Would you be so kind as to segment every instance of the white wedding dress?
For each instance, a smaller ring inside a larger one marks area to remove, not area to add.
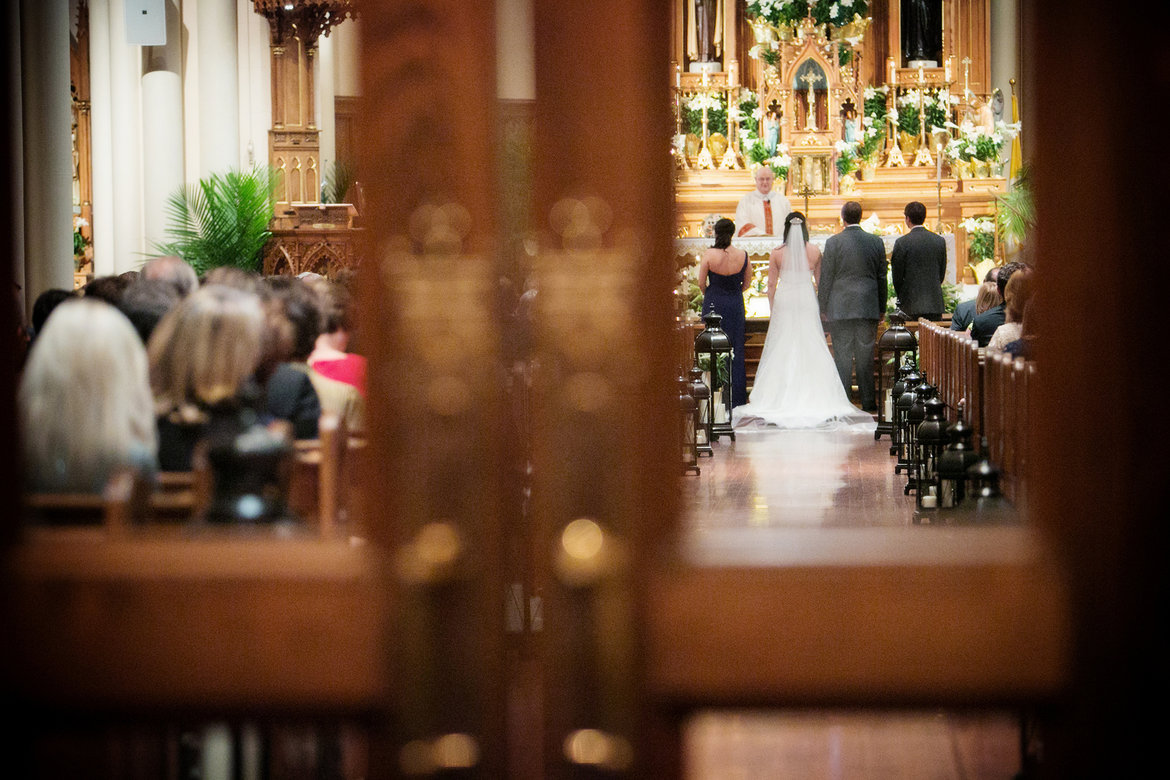
[[[799,220],[794,220],[791,225],[773,303],[768,330],[748,404],[733,408],[733,425],[737,431],[754,429],[832,429],[871,434],[876,428],[875,417],[854,406],[848,399],[825,339],[818,303],[807,258],[803,233]]]

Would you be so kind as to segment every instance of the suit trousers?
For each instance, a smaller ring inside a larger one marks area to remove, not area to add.
[[[855,369],[861,409],[868,411],[876,409],[876,392],[874,374],[874,358],[877,321],[870,319],[841,319],[828,322],[828,329],[831,337],[835,363],[841,380],[847,394],[850,394],[853,374]]]

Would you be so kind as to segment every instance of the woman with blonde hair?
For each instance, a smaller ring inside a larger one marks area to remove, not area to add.
[[[216,283],[200,288],[184,299],[164,317],[152,334],[148,347],[150,378],[159,435],[159,464],[164,471],[190,471],[195,447],[204,436],[213,411],[217,406],[238,404],[242,391],[252,380],[262,355],[266,323],[265,314],[258,295]]]
[[[1011,275],[1004,289],[1005,322],[996,329],[987,345],[987,349],[1001,351],[1009,344],[1020,339],[1025,309],[1031,297],[1033,285],[1032,281],[1033,273],[1031,267],[1025,266]]]
[[[974,311],[975,315],[981,314],[998,305],[1002,302],[999,293],[997,283],[993,281],[982,283],[976,294]],[[971,324],[968,323],[968,330]]]
[[[19,388],[19,411],[27,489],[34,492],[69,493],[101,493],[114,472],[128,467],[150,475],[156,470],[157,439],[153,415],[145,349],[135,329],[123,314],[105,301],[94,299],[68,300],[56,308],[37,338],[22,375]]]

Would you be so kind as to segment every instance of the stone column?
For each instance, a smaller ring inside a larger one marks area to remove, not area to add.
[[[25,289],[26,299],[30,304],[45,289],[56,288],[73,289],[72,210],[72,161],[70,83],[69,0],[22,0],[20,7],[20,32],[24,195]]]
[[[335,42],[331,34],[318,39],[317,72],[312,82],[316,85],[314,112],[316,116],[316,124],[320,132],[319,139],[319,166],[320,174],[316,197],[310,200],[319,200],[321,188],[329,174],[330,167],[336,159],[335,106]]]
[[[146,174],[143,181],[143,209],[146,252],[154,252],[157,244],[166,240],[166,202],[184,182],[183,88],[181,74],[181,28],[177,0],[166,0],[166,45],[143,47],[144,74],[142,78],[143,167]]]
[[[90,71],[92,168],[93,184],[92,229],[95,276],[112,273],[114,268],[114,192],[111,84],[111,17],[110,0],[90,0]]]
[[[110,80],[112,184],[113,257],[112,268],[95,269],[95,274],[119,273],[140,267],[145,249],[142,213],[142,159],[140,113],[142,70],[140,47],[127,43],[124,18],[125,0],[109,0]]]
[[[201,0],[197,9],[197,60],[199,92],[198,110],[199,116],[199,169],[201,177],[240,168],[238,77],[237,3],[233,0]]]

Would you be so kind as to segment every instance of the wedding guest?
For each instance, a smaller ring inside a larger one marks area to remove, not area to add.
[[[746,251],[731,246],[731,240],[735,232],[735,222],[723,217],[716,222],[714,246],[706,249],[701,257],[697,277],[698,285],[703,294],[703,314],[716,313],[722,318],[720,326],[728,335],[732,346],[731,382],[733,407],[747,403],[745,347],[746,333],[746,314],[743,293],[749,288],[752,276],[750,263]],[[716,369],[711,367],[713,377]]]
[[[891,256],[891,272],[894,288],[901,308],[911,320],[923,318],[933,321],[941,319],[944,306],[942,284],[945,279],[947,262],[946,242],[942,237],[926,228],[924,224],[927,214],[925,205],[917,201],[911,201],[904,207],[904,221],[909,230],[895,241]]]
[[[157,439],[153,416],[145,348],[128,320],[116,308],[99,299],[64,300],[44,323],[19,382],[18,406],[27,490],[38,492],[67,493],[102,493],[112,474],[125,467],[152,475],[157,467]]]
[[[321,311],[317,296],[308,284],[294,277],[272,276],[265,279],[265,285],[274,296],[293,329],[292,348],[286,360],[278,365],[266,384],[267,408],[273,415],[293,420],[296,439],[317,438],[317,423],[322,411],[335,413],[345,421],[350,429],[361,429],[364,403],[356,387],[322,376],[307,364],[321,330]]]
[[[1020,338],[1025,307],[1029,302],[1033,288],[1032,279],[1033,273],[1030,267],[1024,266],[1012,274],[1005,288],[1005,322],[996,329],[987,345],[987,349],[1001,351],[1010,343]]]
[[[120,300],[123,293],[133,279],[125,274],[109,275],[96,277],[85,285],[81,290],[81,296],[100,299],[116,306]]]
[[[1025,266],[1021,263],[1012,262],[1004,265],[1000,268],[996,281],[997,288],[1001,302],[975,317],[972,323],[971,332],[979,347],[986,347],[996,329],[1005,322],[1006,316],[1005,308],[1002,302],[1006,286],[1012,274]]]
[[[969,329],[975,316],[986,310],[990,306],[979,307],[978,302],[983,289],[990,285],[992,292],[998,297],[995,281],[999,270],[998,266],[993,266],[986,274],[982,284],[975,297],[969,300],[958,303],[952,317],[950,328],[957,331],[964,331]]]
[[[148,346],[150,377],[159,436],[159,464],[167,472],[191,470],[193,454],[217,411],[236,402],[247,382],[251,381],[261,358],[266,315],[256,294],[213,283],[202,287],[178,303],[160,322],[152,334]]]
[[[141,273],[144,279],[165,281],[173,286],[180,297],[184,297],[194,291],[199,285],[198,277],[193,267],[179,256],[160,256],[147,261],[143,266]]]
[[[57,288],[51,288],[41,293],[34,301],[31,318],[30,347],[35,340],[37,335],[42,331],[49,316],[61,303],[78,297],[74,291]]]
[[[341,284],[322,277],[309,283],[321,302],[322,326],[312,353],[308,357],[308,364],[321,375],[353,386],[365,395],[366,360],[364,356],[349,351],[350,337],[354,327],[355,315],[351,292]]]
[[[144,344],[148,343],[151,334],[161,320],[183,297],[176,286],[170,280],[149,278],[143,277],[125,290],[117,306],[126,315],[139,334]]]

